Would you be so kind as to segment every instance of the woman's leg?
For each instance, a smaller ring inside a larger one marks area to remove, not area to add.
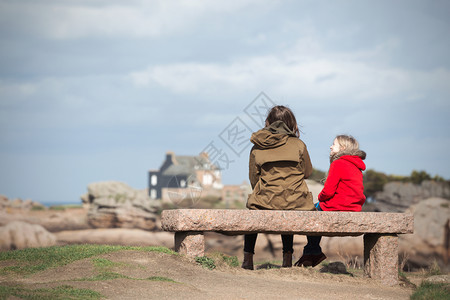
[[[248,234],[244,235],[244,252],[250,253],[254,254],[255,246],[257,238],[258,233],[253,233],[255,234]]]
[[[256,241],[257,237],[257,233],[253,234],[248,234],[244,235],[244,257],[243,262],[241,267],[245,269],[252,270],[254,269],[253,262],[253,258]]]
[[[281,235],[282,239],[283,247],[283,258],[282,267],[292,267],[292,263],[293,243],[293,235]]]
[[[293,247],[293,235],[281,235],[283,247],[283,253],[292,253],[294,252]]]

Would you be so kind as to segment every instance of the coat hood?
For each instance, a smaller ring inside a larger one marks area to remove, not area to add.
[[[342,159],[348,161],[352,163],[359,169],[362,171],[364,171],[366,168],[366,166],[361,157],[356,155],[344,155],[340,157]]]
[[[345,151],[337,153],[334,155],[330,156],[330,163],[340,158],[344,159],[350,162],[351,162],[361,170],[364,171],[366,167],[363,161],[366,157],[366,153],[363,151],[358,149],[358,150],[353,151],[351,152]]]
[[[276,121],[270,125],[252,134],[251,138],[251,142],[257,146],[261,148],[266,149],[275,148],[285,144],[289,137],[296,137],[295,133],[291,131],[283,121]]]

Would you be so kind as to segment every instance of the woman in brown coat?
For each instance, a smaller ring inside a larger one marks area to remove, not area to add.
[[[269,112],[265,122],[266,127],[252,134],[251,141],[254,145],[250,152],[249,167],[249,176],[253,191],[249,196],[247,203],[248,209],[285,210],[303,210],[310,211],[315,210],[311,194],[304,180],[312,174],[312,166],[306,145],[299,138],[299,132],[295,116],[290,109],[284,106],[275,106]],[[246,234],[244,245],[244,260],[241,268],[253,269],[253,257],[257,234]],[[283,249],[283,267],[292,267],[293,242],[293,235],[282,235]]]

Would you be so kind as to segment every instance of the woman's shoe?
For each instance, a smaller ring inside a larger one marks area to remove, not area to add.
[[[244,253],[244,257],[243,262],[241,267],[244,269],[252,270],[254,269],[253,262],[253,253],[245,252]]]
[[[282,267],[287,268],[292,267],[292,252],[285,252],[287,253],[283,253],[283,260]]]
[[[295,266],[314,267],[321,263],[322,261],[326,259],[326,256],[322,253],[315,255],[304,255],[294,264]]]

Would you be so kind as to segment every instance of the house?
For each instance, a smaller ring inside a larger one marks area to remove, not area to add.
[[[163,199],[163,189],[178,191],[181,189],[199,190],[210,189],[221,189],[223,186],[221,180],[221,172],[219,168],[210,161],[207,153],[202,153],[197,156],[177,156],[172,152],[167,152],[165,160],[159,170],[149,170],[149,196],[153,199]]]

